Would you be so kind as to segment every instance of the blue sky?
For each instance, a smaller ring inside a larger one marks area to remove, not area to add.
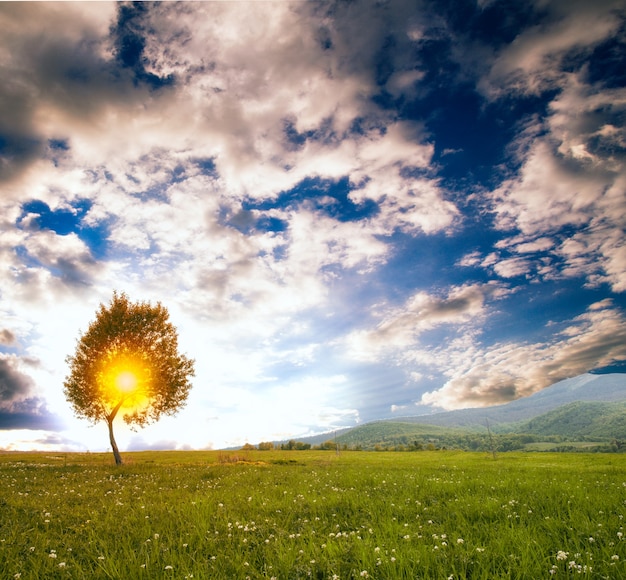
[[[386,2],[0,3],[0,351],[0,449],[106,450],[106,428],[73,417],[62,391],[67,356],[113,290],[166,306],[179,332],[181,350],[197,362],[189,403],[179,414],[135,433],[118,426],[120,448],[207,448],[294,437],[390,417],[504,403],[534,393],[557,381],[626,361],[626,129],[626,12],[620,0],[565,0],[399,1]]]

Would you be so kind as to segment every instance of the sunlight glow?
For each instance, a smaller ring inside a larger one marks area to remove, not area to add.
[[[138,382],[137,378],[132,371],[123,371],[116,377],[115,382],[117,389],[123,392],[129,393],[133,391],[137,388]]]
[[[151,380],[151,370],[139,357],[125,355],[120,357],[114,357],[103,364],[103,370],[100,376],[101,386],[110,405],[115,406],[119,401],[123,401],[122,407],[126,409],[138,409],[145,405],[148,400],[149,387]]]

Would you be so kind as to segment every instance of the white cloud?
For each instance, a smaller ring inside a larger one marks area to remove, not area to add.
[[[541,237],[536,239],[520,243],[515,247],[515,251],[519,253],[526,254],[531,253],[544,252],[552,249],[555,244],[554,240],[548,237]]]
[[[588,220],[590,211],[598,198],[602,196],[604,185],[585,173],[571,171],[567,164],[555,155],[548,142],[538,139],[527,158],[518,176],[507,181],[493,193],[498,220],[498,226],[503,229],[519,228],[524,234],[531,235],[552,232],[566,225],[582,225]]]
[[[540,23],[525,30],[519,35],[497,55],[489,74],[481,83],[484,91],[492,97],[497,97],[513,89],[526,93],[536,94],[555,87],[562,81],[565,74],[562,68],[563,59],[574,51],[581,52],[589,50],[617,31],[621,20],[615,14],[624,7],[620,0],[603,0],[591,3],[584,0],[566,0],[548,1],[538,0],[535,5],[537,11],[545,11],[546,15]]]
[[[448,368],[446,373],[450,378],[442,388],[423,394],[421,403],[448,409],[486,406],[504,403],[534,393],[563,379],[573,377],[598,367],[626,358],[626,321],[623,312],[611,307],[610,303],[604,301],[590,307],[588,311],[572,320],[570,325],[550,341],[530,344],[516,343],[501,343],[487,347],[467,342],[440,349],[432,355],[431,363]]]
[[[500,260],[494,264],[493,269],[498,275],[504,278],[511,278],[528,274],[531,268],[531,263],[527,260],[520,258],[510,258],[506,259]]]
[[[528,148],[518,175],[506,180],[492,194],[497,227],[506,231],[520,230],[521,235],[498,245],[518,254],[544,250],[556,260],[542,272],[546,277],[583,276],[591,286],[609,282],[617,292],[626,288],[626,279],[624,275],[623,219],[626,203],[623,193],[626,182],[624,175],[626,158],[615,143],[625,139],[623,130],[616,130],[617,121],[626,107],[626,92],[622,89],[606,89],[585,84],[582,73],[570,76],[560,95],[552,101],[544,126],[548,135],[536,138]],[[575,234],[565,237],[560,232],[571,225],[577,229]]]
[[[482,260],[482,254],[478,251],[474,251],[467,254],[460,259],[456,264],[463,267],[472,267],[476,266],[480,264]]]
[[[449,288],[447,295],[436,295],[425,292],[418,292],[411,297],[400,308],[389,308],[377,315],[381,320],[374,329],[354,331],[346,339],[349,355],[359,360],[374,360],[388,353],[393,353],[417,345],[421,334],[443,325],[451,325],[457,331],[469,323],[475,324],[485,315],[485,299],[502,297],[505,290],[494,284],[485,285],[475,284]]]
[[[281,364],[300,369],[316,362],[322,348],[305,318],[311,311],[328,313],[328,321],[345,306],[334,291],[349,278],[360,283],[394,256],[396,237],[453,233],[461,214],[434,173],[435,138],[419,123],[402,120],[372,99],[384,88],[400,102],[416,98],[426,87],[416,49],[440,30],[443,19],[415,9],[415,3],[251,3],[243,12],[236,3],[155,3],[143,15],[145,74],[173,75],[173,83],[156,90],[117,60],[114,33],[117,3],[3,4],[0,8],[0,102],[3,112],[0,130],[17,153],[1,159],[0,276],[0,343],[39,363],[22,371],[68,426],[67,446],[72,432],[85,433],[84,442],[102,438],[76,425],[61,394],[65,357],[101,302],[107,302],[114,287],[135,299],[162,300],[179,329],[182,350],[198,361],[192,401],[175,421],[187,445],[231,443],[357,421],[359,413],[339,396],[353,387],[339,375],[296,381],[273,374]],[[512,237],[486,256],[476,251],[462,258],[460,265],[485,267],[502,276],[555,276],[558,260],[566,262],[562,275],[584,275],[590,283],[610,282],[616,290],[626,288],[626,260],[618,226],[623,207],[623,161],[616,152],[626,140],[619,118],[624,105],[623,92],[587,87],[582,76],[569,75],[567,87],[554,101],[544,125],[534,120],[519,146],[521,174],[506,180],[491,198],[500,229]],[[492,302],[508,291],[498,284],[467,283],[441,291],[417,291],[400,307],[378,306],[373,315],[379,326],[348,334],[352,354],[371,361],[394,354],[396,361],[428,365],[433,356],[418,347],[427,332],[448,332],[461,353],[461,332],[468,353]],[[500,53],[488,81],[511,83],[526,92],[564,78],[557,65],[568,45],[590,47],[610,29],[604,6],[578,40],[579,22],[559,2],[550,26],[521,34],[517,45]],[[73,211],[79,199],[91,204],[80,225],[103,231],[103,254],[91,253],[84,230],[62,236],[38,227],[34,214],[21,217],[24,202],[42,200],[53,210]],[[346,209],[327,195],[283,202],[284,195],[306,179],[350,184]],[[171,421],[145,432],[145,444],[170,440]],[[379,61],[390,34],[396,38],[387,73]],[[584,224],[588,229],[566,239],[558,236],[559,227]],[[328,330],[329,342],[340,343],[343,328]],[[270,218],[280,223],[275,231],[257,225]],[[347,214],[368,209],[358,220]],[[207,428],[197,437],[193,432],[198,424]],[[532,262],[538,251],[547,262]]]

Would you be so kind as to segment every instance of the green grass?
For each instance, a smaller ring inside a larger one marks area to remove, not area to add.
[[[377,578],[381,579],[626,578],[626,544],[623,518],[626,511],[626,459],[620,455],[584,454],[504,454],[495,459],[486,454],[455,452],[391,453],[298,451],[253,452],[152,452],[124,454],[126,465],[116,468],[106,454],[0,454],[0,578],[216,579]]]

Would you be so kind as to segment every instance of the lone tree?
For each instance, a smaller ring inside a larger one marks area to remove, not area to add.
[[[125,422],[133,427],[142,427],[159,419],[161,415],[174,415],[185,403],[191,387],[189,377],[194,375],[194,361],[178,353],[178,337],[176,329],[169,321],[169,312],[159,303],[153,306],[146,302],[131,303],[125,293],[114,292],[109,306],[101,304],[95,320],[78,340],[75,354],[66,358],[71,370],[64,383],[64,393],[77,415],[82,416],[93,422],[106,421],[111,445],[117,466],[123,463],[113,434],[113,421],[121,410]]]

